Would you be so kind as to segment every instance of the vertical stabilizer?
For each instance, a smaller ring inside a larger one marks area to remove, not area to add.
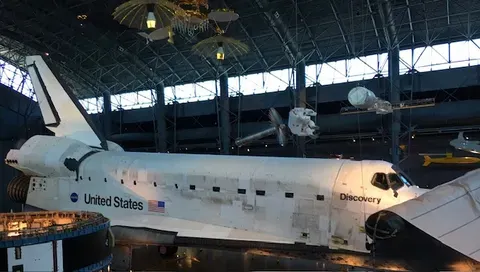
[[[107,150],[107,143],[104,137],[95,127],[89,116],[78,100],[68,87],[45,61],[42,56],[30,56],[26,57],[27,68],[33,85],[46,127],[53,132],[58,137],[68,137],[85,143],[90,146]]]
[[[457,138],[461,140],[465,140],[464,133],[465,132],[459,132],[458,137]]]

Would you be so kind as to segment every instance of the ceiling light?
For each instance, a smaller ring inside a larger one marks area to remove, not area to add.
[[[216,56],[217,60],[224,60],[225,56],[224,50],[222,45],[219,45],[218,49],[217,50]]]
[[[156,20],[155,16],[153,12],[148,12],[146,23],[147,23],[147,28],[152,29],[156,27]]]
[[[168,37],[169,37],[167,41],[168,43],[173,44],[174,44],[174,40],[173,37],[174,33],[170,30],[168,32]]]

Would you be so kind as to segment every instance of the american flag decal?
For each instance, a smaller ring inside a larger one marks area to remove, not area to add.
[[[163,201],[152,200],[148,200],[148,211],[153,212],[164,213],[165,211],[165,202]]]

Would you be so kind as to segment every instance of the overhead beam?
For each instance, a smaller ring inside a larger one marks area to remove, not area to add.
[[[382,46],[381,47],[381,42],[378,30],[376,21],[373,14],[373,8],[372,10],[371,0],[367,0],[367,5],[368,11],[372,24],[377,41],[378,50],[381,50]]]
[[[178,75],[178,74],[173,68],[173,67],[168,64],[152,47],[151,44],[145,44],[140,46],[147,48],[152,53],[153,53],[156,58],[162,62],[161,66],[165,66],[170,72],[170,75],[166,77],[160,77],[162,78],[161,82],[165,82],[170,78],[168,77],[175,76],[179,82],[183,79]],[[139,35],[136,35],[134,44],[128,48],[136,47],[141,42],[140,37]],[[154,77],[153,73],[152,68],[149,67],[148,64],[142,61],[141,66],[144,67],[144,66],[148,67],[151,74],[147,76]],[[132,53],[133,55],[138,56],[138,51],[142,51],[138,49],[136,53]],[[176,48],[176,47],[172,45],[172,47],[178,52],[176,53],[180,53]],[[185,59],[190,66],[193,67],[189,61]],[[155,69],[157,68],[159,67],[155,67]],[[129,52],[128,49],[127,52]]]
[[[101,46],[105,50],[112,50],[112,48],[117,50],[135,65],[140,72],[144,75],[147,80],[152,80],[153,82],[149,88],[155,87],[153,86],[158,83],[163,82],[162,76],[153,71],[153,69],[151,68],[136,55],[132,53],[117,42],[117,38],[108,33],[104,33],[100,32],[100,30],[87,21],[84,25],[86,30],[96,39],[96,43]],[[70,18],[74,18],[74,15],[67,10],[63,8],[58,10],[63,14],[65,19]],[[70,16],[66,15],[70,14]]]
[[[379,9],[379,13],[382,23],[386,41],[389,48],[395,47],[399,46],[398,38],[393,11],[392,6],[389,0],[377,0]]]
[[[71,84],[74,84],[70,81],[74,80],[75,84],[83,85],[80,89],[84,91],[93,93],[94,95],[98,95],[97,90],[103,91],[110,89],[104,84],[94,79],[86,72],[82,68],[78,67],[74,68],[73,70],[66,66],[61,64],[64,60],[59,60],[58,57],[63,56],[57,50],[48,44],[37,41],[35,38],[19,29],[17,28],[15,32],[4,29],[4,23],[0,21],[0,34],[2,34],[9,39],[21,41],[25,43],[33,42],[38,45],[36,49],[32,47],[26,45],[22,48],[24,56],[21,58],[23,58],[27,55],[31,55],[44,54],[44,52],[40,52],[39,47],[46,47],[49,52],[54,54],[54,59],[57,60],[57,65],[60,70],[60,74],[67,76],[66,80]],[[23,61],[17,62],[18,65],[24,65],[24,59]]]
[[[13,90],[13,89],[2,84],[0,84],[0,97],[3,99],[0,99],[0,108],[2,108],[15,113],[23,117],[27,117],[28,113],[32,110],[35,116],[41,116],[39,109],[39,107],[35,107],[31,103],[37,104],[33,100]]]
[[[15,7],[9,7],[13,9],[4,9],[0,20],[2,32],[5,36],[9,37],[27,44],[42,54],[46,52],[50,54],[50,58],[56,61],[58,66],[72,75],[72,79],[81,77],[82,81],[88,82],[89,88],[85,88],[85,96],[92,92],[94,96],[100,96],[103,91],[111,90],[113,86],[108,86],[103,82],[99,78],[95,79],[92,72],[86,72],[86,69],[80,64],[87,59],[96,65],[96,69],[109,76],[116,77],[110,71],[101,65],[93,58],[91,53],[88,54],[79,49],[75,50],[84,58],[80,62],[76,62],[74,57],[65,55],[63,48],[65,46],[76,49],[78,45],[71,42],[71,39],[64,39],[51,31],[47,31],[43,25],[47,23],[51,18],[36,10],[31,10],[37,21],[26,24],[25,17],[19,17],[25,14],[17,9],[28,9],[17,2]],[[23,28],[28,28],[37,30],[43,33],[43,37],[34,37]],[[13,29],[14,31],[6,30]]]
[[[316,53],[321,61],[323,61],[323,54],[322,54],[318,45],[306,21],[306,19],[299,8],[298,9],[297,7],[296,12],[300,17],[310,41],[314,47]],[[292,0],[292,2],[295,6],[296,3],[296,0]]]
[[[33,1],[21,0],[26,6],[20,6],[20,8],[31,9],[35,17],[41,20],[46,25],[51,22],[52,16],[58,19],[57,22],[64,28],[73,34],[72,38],[80,38],[85,40],[85,42],[92,43],[98,45],[98,48],[103,50],[107,54],[112,54],[111,58],[117,66],[123,67],[125,72],[129,73],[134,78],[138,81],[138,84],[144,84],[146,78],[144,79],[140,78],[120,61],[118,57],[121,50],[119,47],[113,48],[109,42],[105,41],[105,37],[96,35],[91,32],[96,28],[89,23],[81,23],[76,20],[76,16],[66,9],[59,6],[54,11],[45,11],[38,1]],[[68,40],[64,40],[67,42],[79,53],[86,55],[91,60],[98,63],[98,61],[91,58],[91,54],[88,54],[81,50],[77,44]],[[50,32],[48,29],[44,29],[44,34],[49,36]],[[110,76],[114,77],[117,81],[122,82],[111,72]],[[57,33],[51,33],[51,35],[57,36],[57,40],[59,38]],[[74,35],[77,33],[89,34],[91,35]],[[98,64],[98,67],[102,67],[103,65]],[[59,52],[64,55],[66,52]],[[75,25],[75,29],[71,27]],[[79,26],[83,28],[78,29]],[[52,15],[47,15],[47,13]]]
[[[258,47],[258,46],[256,43],[245,28],[243,24],[241,23],[241,19],[239,19],[239,25],[242,30],[252,44],[255,49],[256,54],[259,56],[265,70],[266,71],[268,70],[270,66],[266,60],[265,56],[263,54]]]
[[[345,30],[345,28],[341,19],[340,16],[338,9],[334,1],[333,0],[329,0],[330,5],[336,21],[339,29],[341,33],[347,52],[351,57],[354,53],[354,49],[352,47],[352,43],[351,45],[350,40]]]
[[[412,12],[410,6],[410,2],[409,0],[405,0],[406,2],[407,8],[407,12],[409,23],[409,27],[411,35],[411,41],[412,45],[415,44],[415,38],[413,26],[412,16]]]
[[[36,40],[36,38],[21,31],[15,26],[15,32],[10,30],[11,28],[0,19],[0,33],[3,34],[0,38],[0,46],[4,52],[0,57],[15,65],[21,69],[25,66],[25,56],[32,55],[44,54],[45,52],[40,51],[38,47],[43,47],[48,46]],[[82,69],[76,69],[73,71],[62,65],[58,65],[61,74],[68,84],[76,90],[81,90],[89,92],[92,92],[96,89],[106,90],[108,87],[100,82],[91,79],[91,76],[87,73],[83,72]],[[15,22],[17,18],[13,18],[6,8],[0,10],[0,18],[9,19]],[[33,40],[38,46],[34,48],[25,44]],[[48,51],[53,52],[54,48]],[[21,23],[17,25],[22,25]]]
[[[286,56],[292,66],[296,64],[297,57],[301,52],[293,36],[290,32],[287,25],[283,21],[278,11],[272,11],[267,0],[255,0],[255,2],[259,8],[263,13],[270,27],[274,32],[277,37],[284,47]],[[301,60],[304,57],[299,56]]]
[[[109,33],[102,33],[94,26],[90,22],[86,21],[82,23],[80,31],[88,35],[83,36],[89,37],[91,41],[99,46],[108,53],[113,54],[113,60],[125,68],[125,71],[129,73],[138,80],[140,86],[150,81],[148,88],[153,88],[155,84],[163,81],[160,75],[158,75],[151,70],[153,70],[134,54],[133,54],[120,45],[117,41],[116,37],[112,37]],[[54,12],[54,16],[59,19],[58,21],[62,24],[69,24],[64,26],[70,28],[73,26],[79,27],[80,23],[74,18],[76,18],[75,14],[72,14],[70,10],[61,6],[57,6],[57,8]],[[118,55],[124,55],[130,62],[134,64],[140,74],[144,76],[140,79],[138,74],[133,72],[121,62],[117,61]],[[24,1],[24,3],[37,10],[43,10],[43,8],[38,1]]]

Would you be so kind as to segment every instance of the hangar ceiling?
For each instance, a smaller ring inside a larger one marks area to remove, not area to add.
[[[115,8],[125,1],[103,0],[43,0],[0,0],[0,47],[14,48],[1,56],[11,62],[21,64],[19,56],[34,53],[48,54],[49,58],[62,68],[62,73],[70,82],[79,98],[98,96],[107,90],[114,94],[148,89],[161,82],[169,86],[215,79],[217,75],[218,62],[192,54],[191,47],[199,41],[213,35],[212,30],[190,37],[176,34],[174,45],[164,40],[148,43],[134,29],[130,29],[113,20],[111,15]],[[240,19],[230,24],[227,30],[227,35],[242,41],[250,47],[250,54],[236,58],[226,56],[225,63],[229,76],[235,76],[294,67],[295,62],[304,59],[307,65],[383,52],[388,51],[385,33],[388,26],[380,15],[379,10],[381,0],[329,0],[322,1],[304,0],[275,0],[271,1],[255,0],[227,0],[210,3],[211,8],[229,7],[240,15]],[[478,38],[480,22],[480,2],[471,0],[426,0],[420,1],[396,0],[391,2],[400,48],[408,48]],[[86,14],[87,20],[80,20],[76,16]]]

